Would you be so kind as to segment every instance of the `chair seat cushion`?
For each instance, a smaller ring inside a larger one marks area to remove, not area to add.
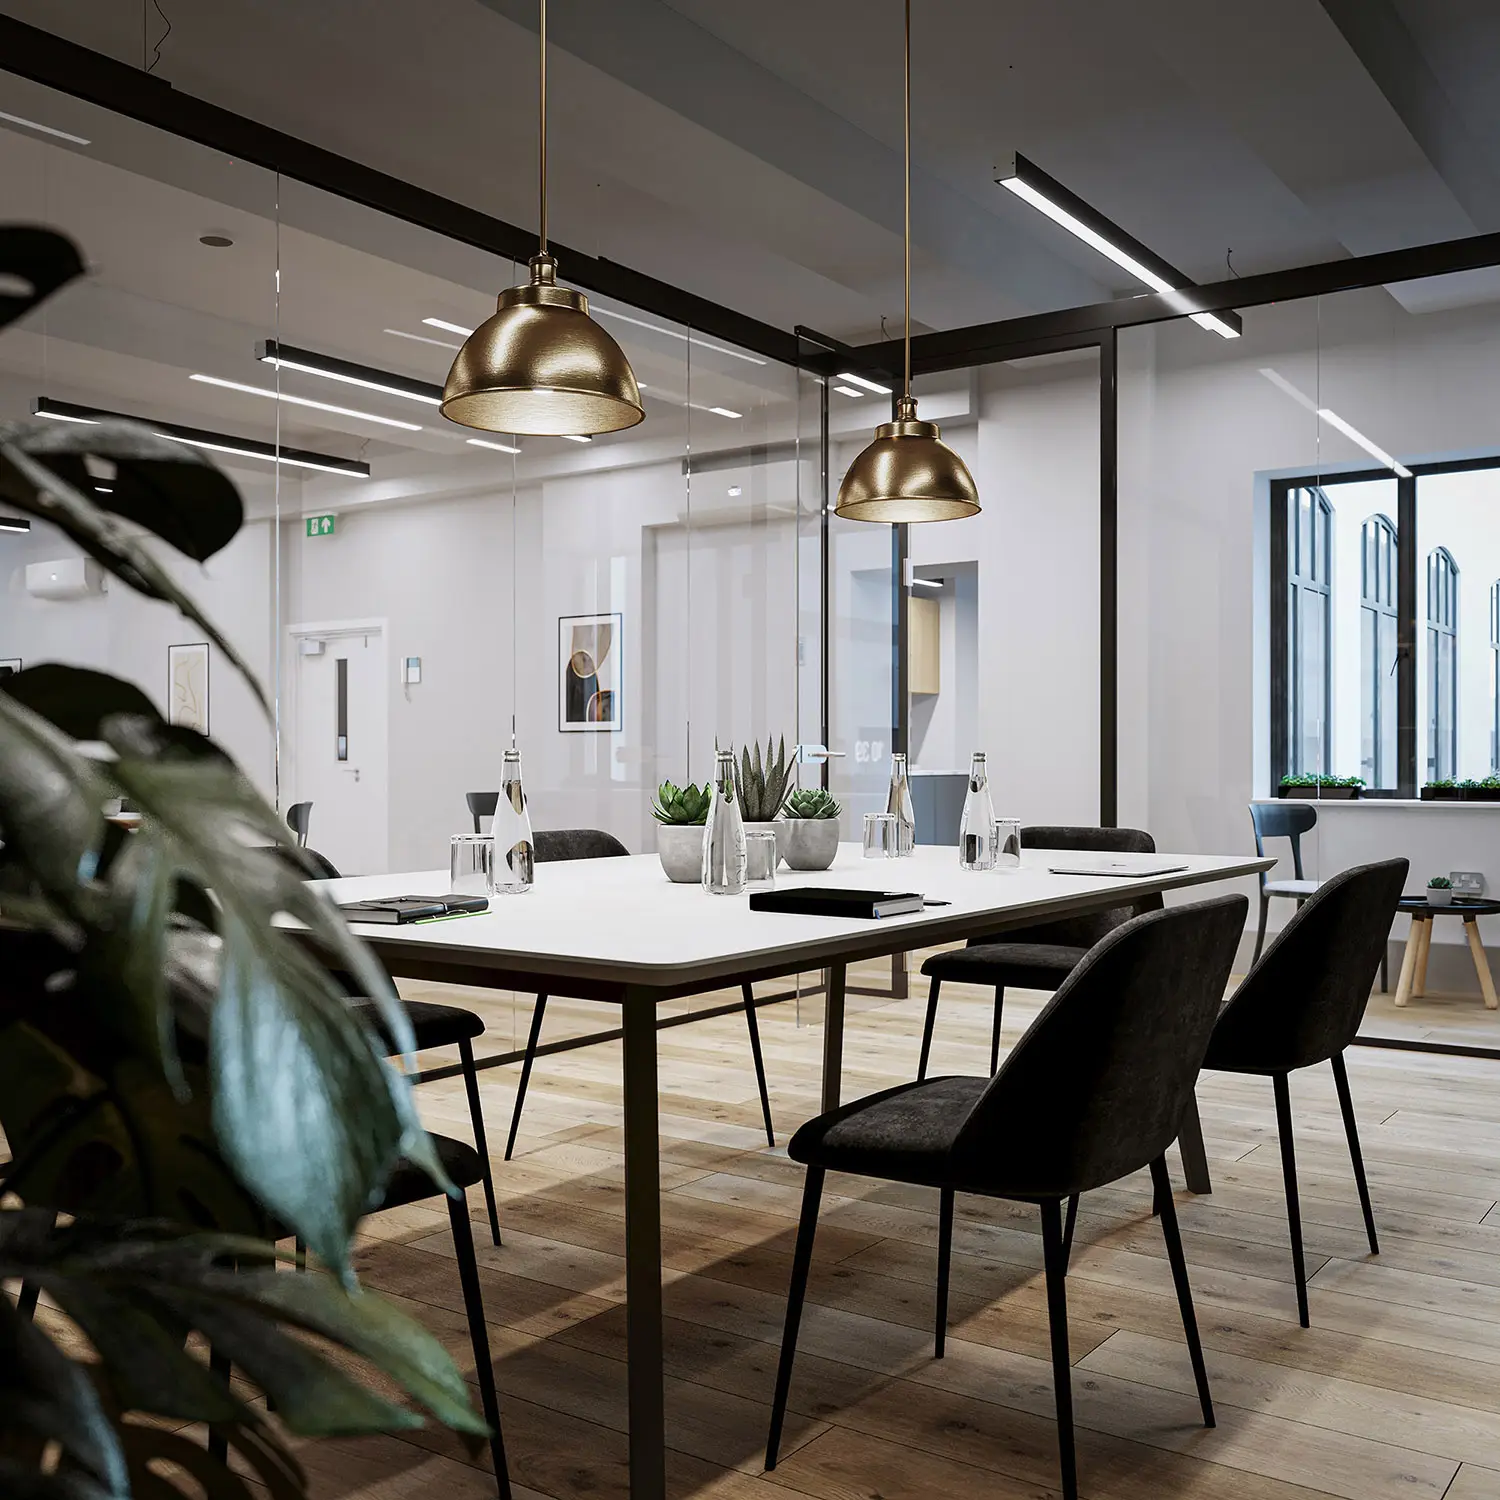
[[[442,1189],[429,1177],[424,1169],[403,1156],[393,1172],[377,1211],[398,1207],[436,1197],[442,1196]],[[453,1183],[460,1188],[467,1188],[481,1182],[483,1175],[483,1162],[475,1148],[461,1140],[433,1133],[430,1138],[445,1172]]]
[[[991,1081],[985,1077],[949,1076],[897,1086],[833,1110],[804,1124],[789,1142],[788,1155],[797,1162],[839,1171],[921,1183],[945,1182],[954,1141],[976,1100]]]
[[[483,1034],[485,1022],[475,1013],[461,1007],[428,1002],[413,1001],[403,1003],[414,1033],[417,1050],[455,1045],[459,1042]],[[375,1028],[389,1050],[394,1052],[396,1048],[373,1002],[367,998],[354,998],[350,1002]]]
[[[1049,990],[1055,990],[1086,954],[1086,948],[1059,944],[1010,942],[978,944],[933,955],[923,963],[921,973],[942,980]]]
[[[1295,896],[1305,896],[1314,894],[1323,882],[1317,880],[1288,878],[1280,880],[1269,880],[1265,882],[1264,889],[1268,894]]]

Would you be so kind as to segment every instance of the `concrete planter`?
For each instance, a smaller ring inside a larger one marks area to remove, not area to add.
[[[658,824],[658,850],[663,870],[669,880],[675,883],[698,883],[702,877],[702,856],[705,828],[703,824]]]
[[[1453,892],[1451,888],[1433,888],[1429,887],[1426,892],[1427,903],[1431,906],[1451,906],[1453,898]]]
[[[787,821],[785,842],[780,846],[787,865],[792,869],[806,871],[824,870],[830,867],[837,852],[841,829],[840,818],[794,818]]]

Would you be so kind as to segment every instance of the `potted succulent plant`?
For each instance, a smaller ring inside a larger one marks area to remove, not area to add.
[[[701,879],[704,829],[711,798],[711,787],[706,784],[701,788],[692,784],[680,788],[670,781],[663,781],[651,811],[658,824],[658,850],[663,870],[670,881],[677,883],[696,883]]]
[[[1491,775],[1479,780],[1470,780],[1462,783],[1463,795],[1465,801],[1493,802],[1500,801],[1500,776]]]
[[[1428,881],[1426,894],[1429,905],[1438,906],[1446,906],[1451,904],[1453,896],[1450,878],[1439,875],[1433,877]]]
[[[1315,799],[1320,800],[1347,800],[1359,797],[1365,786],[1363,778],[1348,776],[1306,775],[1284,775],[1278,787],[1278,795],[1283,798]]]
[[[783,815],[790,787],[790,774],[786,762],[784,739],[779,740],[776,759],[771,758],[771,743],[768,737],[764,762],[757,742],[751,749],[742,749],[740,763],[736,768],[735,778],[745,832],[770,832],[776,835],[778,858],[785,858],[786,852],[788,821]]]
[[[841,804],[825,789],[799,789],[792,792],[786,803],[786,840],[782,852],[788,867],[797,870],[825,870],[833,863],[839,843]]]
[[[1420,793],[1421,800],[1462,800],[1464,796],[1463,789],[1451,778],[1441,778],[1427,783],[1422,786]]]

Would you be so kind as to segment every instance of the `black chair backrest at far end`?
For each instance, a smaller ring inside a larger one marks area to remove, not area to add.
[[[1300,839],[1302,834],[1311,830],[1317,824],[1317,809],[1310,801],[1291,799],[1272,802],[1251,802],[1250,811],[1257,855],[1265,857],[1264,840],[1268,838],[1287,838],[1291,846],[1295,879],[1304,879]],[[1264,886],[1268,873],[1262,871],[1259,882]]]
[[[1066,1197],[1105,1184],[1149,1165],[1174,1141],[1218,1016],[1249,907],[1245,896],[1234,895],[1144,914],[1114,929],[1079,962],[981,1095],[955,1140],[953,1159],[962,1180],[1003,1179],[1008,1195]]]
[[[498,791],[471,791],[466,794],[466,802],[473,821],[473,833],[478,836],[482,831],[481,822],[484,817],[493,817],[498,803],[499,795]]]
[[[303,846],[294,850],[278,845],[272,847],[272,852],[286,863],[294,867],[304,879],[313,880],[341,879],[341,873],[328,858],[315,849]]]
[[[1162,909],[1162,897],[1153,894],[1126,905],[1034,925],[984,941],[1041,943],[1090,949],[1108,933],[1135,916]],[[1021,828],[1022,850],[1089,852],[1105,855],[1121,854],[1148,855],[1156,853],[1155,839],[1146,831],[1127,828],[1057,825],[1039,825]]]
[[[306,846],[310,827],[310,821],[313,804],[310,800],[293,804],[287,809],[286,818],[288,826],[297,837],[299,845]]]
[[[1221,1054],[1236,1071],[1282,1073],[1312,1065],[1341,1053],[1355,1038],[1371,992],[1409,870],[1408,860],[1400,858],[1347,869],[1328,879],[1303,902],[1235,992],[1220,1018],[1208,1061]]]
[[[535,859],[537,863],[545,863],[624,856],[630,853],[623,843],[606,831],[593,829],[536,830],[533,836]]]

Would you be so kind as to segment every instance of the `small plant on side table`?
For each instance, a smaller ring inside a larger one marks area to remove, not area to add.
[[[1438,875],[1429,879],[1427,886],[1427,900],[1430,905],[1449,905],[1452,900],[1452,886],[1451,881],[1447,876]]]
[[[828,868],[836,855],[841,829],[842,806],[826,789],[794,789],[786,804],[787,830],[783,855],[790,868],[800,870],[820,870]]]
[[[711,799],[711,788],[707,783],[701,788],[691,783],[681,788],[666,780],[659,788],[651,813],[658,824],[658,850],[664,872],[673,883],[695,883],[701,878],[703,832]]]

